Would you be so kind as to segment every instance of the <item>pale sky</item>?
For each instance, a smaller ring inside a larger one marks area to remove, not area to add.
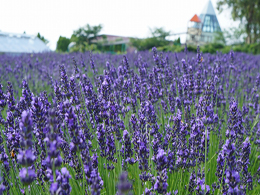
[[[55,50],[57,41],[60,36],[70,37],[74,30],[87,24],[94,25],[102,24],[103,28],[100,34],[108,34],[143,38],[150,35],[149,27],[163,27],[167,30],[173,33],[187,32],[187,23],[192,17],[195,14],[199,15],[208,0],[127,0],[84,0],[41,0],[0,0],[0,30],[4,32],[17,33],[27,32],[25,34],[36,35],[38,32],[51,42],[47,45],[53,50]],[[230,10],[226,10],[220,14],[216,9],[216,4],[217,0],[211,0],[213,5],[222,30],[233,26],[237,26],[239,22],[234,22],[231,18]],[[186,41],[185,35],[181,35],[181,43]]]

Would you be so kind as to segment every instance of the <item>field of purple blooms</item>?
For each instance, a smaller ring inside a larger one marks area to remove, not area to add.
[[[213,55],[201,53],[198,46],[197,53],[191,53],[186,50],[182,53],[158,53],[155,47],[151,52],[141,52],[123,55],[80,53],[67,54],[49,53],[14,56],[0,55],[0,194],[52,194],[65,195],[69,194],[110,195],[143,194],[147,195],[158,194],[177,195],[204,194],[260,194],[260,161],[258,157],[260,153],[259,93],[260,89],[260,56],[231,52],[227,54],[217,53]]]

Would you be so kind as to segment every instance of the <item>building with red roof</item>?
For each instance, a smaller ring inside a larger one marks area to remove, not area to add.
[[[189,20],[188,25],[186,41],[187,44],[199,45],[203,45],[214,41],[214,37],[216,33],[217,32],[221,32],[221,29],[216,15],[212,4],[211,0],[209,0],[202,11],[199,17],[196,14]]]

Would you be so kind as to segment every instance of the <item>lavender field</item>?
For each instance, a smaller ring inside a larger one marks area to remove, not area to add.
[[[49,53],[14,56],[0,55],[0,62],[0,179],[0,194],[57,194],[122,195],[131,194],[140,195],[165,194],[169,195],[212,194],[260,194],[260,158],[260,116],[259,96],[260,88],[260,56],[231,52],[227,54],[201,54],[198,46],[197,54],[186,51],[182,53],[159,53],[155,48],[150,52],[141,52],[123,55],[80,53],[67,54]]]

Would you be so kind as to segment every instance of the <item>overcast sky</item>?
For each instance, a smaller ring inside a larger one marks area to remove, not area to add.
[[[149,36],[149,27],[163,27],[167,30],[173,33],[187,32],[187,23],[192,17],[195,14],[199,15],[208,0],[126,0],[66,0],[0,0],[0,30],[4,32],[19,33],[23,33],[36,35],[38,32],[51,42],[47,45],[54,50],[59,36],[70,37],[73,31],[86,24],[95,25],[102,24],[103,28],[100,34],[108,34],[143,38]],[[230,10],[226,10],[220,14],[216,9],[216,4],[217,0],[211,0],[222,29],[228,28],[231,26],[237,26],[238,22],[234,23],[231,18]],[[185,35],[181,37],[181,42],[185,42]]]

